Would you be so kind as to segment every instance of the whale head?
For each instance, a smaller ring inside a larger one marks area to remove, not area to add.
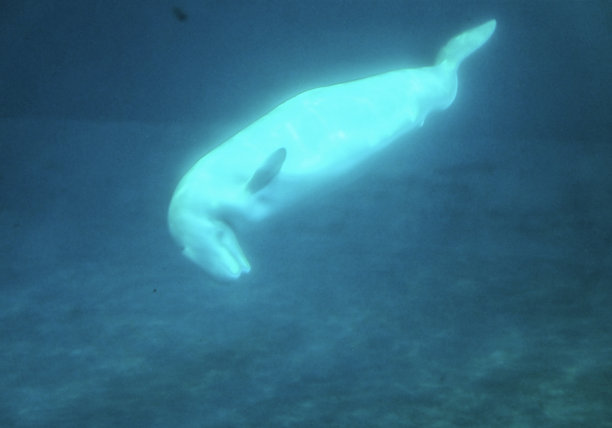
[[[170,216],[169,226],[174,239],[183,247],[183,254],[206,271],[216,279],[224,281],[236,280],[244,273],[248,273],[251,267],[238,242],[233,230],[223,221],[213,217],[189,215]]]

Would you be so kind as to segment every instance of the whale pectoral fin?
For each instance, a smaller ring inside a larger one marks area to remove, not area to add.
[[[283,164],[285,161],[287,153],[286,149],[284,147],[276,150],[271,154],[270,154],[266,160],[255,172],[247,184],[246,189],[251,193],[256,193],[265,187],[274,179],[281,169]]]

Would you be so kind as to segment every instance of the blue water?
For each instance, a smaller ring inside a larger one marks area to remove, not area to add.
[[[508,2],[296,1],[192,2],[35,2],[3,6],[0,30],[0,154],[0,427],[612,427],[612,165],[610,8],[603,2]],[[456,103],[383,153],[358,179],[243,233],[240,239],[254,269],[243,280],[217,285],[181,255],[166,230],[166,209],[177,182],[197,158],[298,91],[397,68],[429,65],[446,39],[494,16],[499,25],[490,42],[461,66]]]

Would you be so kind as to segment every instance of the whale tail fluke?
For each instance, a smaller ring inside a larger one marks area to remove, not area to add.
[[[453,38],[440,50],[436,59],[436,65],[446,62],[450,66],[457,68],[463,60],[483,45],[492,35],[496,27],[496,20],[493,19],[487,22],[458,35]]]

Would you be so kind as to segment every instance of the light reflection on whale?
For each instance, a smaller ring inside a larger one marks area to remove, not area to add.
[[[168,216],[169,229],[176,242],[182,247],[184,255],[217,279],[233,280],[250,271],[251,267],[229,223],[259,221],[306,196],[314,189],[349,173],[372,155],[412,129],[422,126],[427,115],[433,111],[446,109],[455,99],[457,88],[457,70],[462,61],[486,42],[495,31],[496,21],[491,20],[453,38],[441,49],[433,66],[392,71],[358,80],[309,90],[296,95],[250,125],[200,159],[180,181],[171,200]]]

